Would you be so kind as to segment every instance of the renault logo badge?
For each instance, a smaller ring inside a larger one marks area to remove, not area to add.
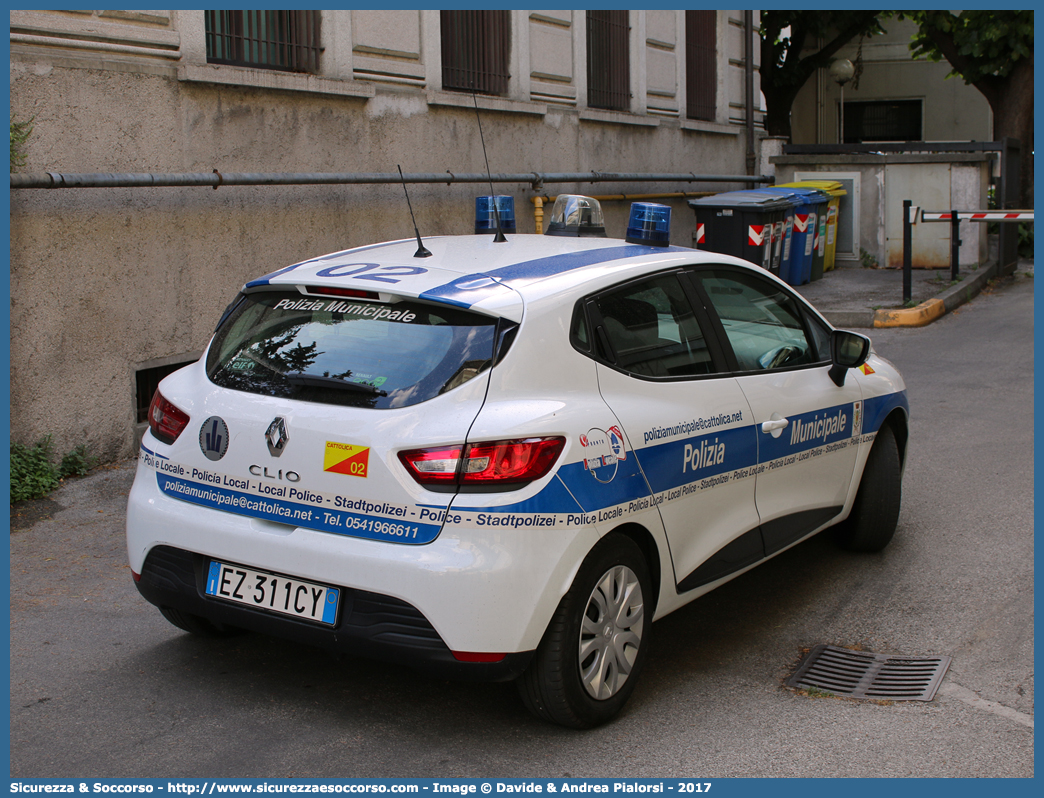
[[[289,439],[284,417],[276,417],[269,426],[266,432],[266,440],[270,454],[275,457],[279,457],[282,453]]]

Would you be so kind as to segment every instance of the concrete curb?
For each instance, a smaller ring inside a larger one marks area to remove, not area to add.
[[[938,298],[933,298],[914,307],[895,310],[875,310],[872,327],[876,328],[891,327],[918,327],[927,325],[946,313],[946,308],[944,302]]]
[[[937,296],[913,308],[890,311],[877,309],[874,314],[873,327],[914,327],[925,326],[973,299],[999,271],[999,263],[995,261],[976,271],[974,275],[947,289]]]
[[[937,296],[922,303],[913,308],[889,310],[823,311],[830,322],[837,328],[845,329],[900,327],[919,327],[927,325],[971,300],[980,293],[989,281],[999,274],[999,264],[995,261],[974,272],[970,278],[965,274],[965,279],[956,285],[950,287]]]

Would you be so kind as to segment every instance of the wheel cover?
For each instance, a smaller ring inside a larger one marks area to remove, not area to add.
[[[598,700],[608,699],[619,691],[630,675],[639,651],[644,627],[644,605],[641,585],[635,573],[628,566],[616,565],[606,572],[596,584],[588,600],[582,620],[579,642],[579,664],[581,680],[588,694]]]

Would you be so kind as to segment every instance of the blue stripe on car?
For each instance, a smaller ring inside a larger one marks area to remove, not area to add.
[[[864,400],[864,407],[863,432],[867,433],[879,430],[885,419],[895,408],[902,408],[906,415],[909,416],[909,404],[907,394],[905,390],[898,392],[870,398]]]
[[[552,480],[543,491],[523,502],[492,507],[461,506],[467,495],[457,496],[453,510],[466,512],[503,513],[574,513],[579,505],[583,512],[594,512],[758,464],[767,463],[810,449],[853,439],[854,404],[848,403],[789,417],[791,422],[778,438],[760,432],[760,425],[748,425],[663,443],[630,452],[614,479],[607,483],[599,483],[580,461],[564,465],[558,471],[559,480]],[[908,408],[907,394],[903,391],[863,401],[862,435],[877,431],[889,413],[897,407]],[[719,445],[724,447],[720,461],[713,453]],[[825,422],[817,437],[816,426],[819,421]],[[636,468],[638,462],[645,476]]]
[[[282,268],[245,284],[244,288],[252,288],[260,286],[269,285],[272,279],[283,274],[311,265],[315,265],[338,257],[351,255],[357,253],[401,244],[403,240],[399,240],[355,248],[334,254],[311,259]]]
[[[612,261],[668,252],[689,252],[687,248],[673,247],[662,248],[639,245],[624,245],[580,252],[561,254],[514,264],[479,274],[470,274],[424,292],[419,298],[442,302],[466,308],[476,304],[505,287],[517,287],[549,277],[586,267]]]
[[[640,449],[637,454],[653,493],[657,493],[753,465],[758,461],[758,443],[755,426],[749,425],[671,441]],[[715,455],[719,450],[723,455],[720,461]]]

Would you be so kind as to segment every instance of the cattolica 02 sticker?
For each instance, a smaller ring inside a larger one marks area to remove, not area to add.
[[[324,460],[324,471],[365,478],[368,474],[368,461],[370,448],[351,444],[326,441]]]

